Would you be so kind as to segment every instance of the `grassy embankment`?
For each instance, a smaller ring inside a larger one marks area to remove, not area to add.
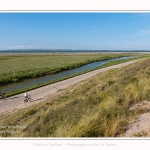
[[[65,90],[63,90],[61,94],[54,97],[48,98],[47,100],[36,105],[8,116],[0,116],[0,125],[6,127],[0,131],[10,131],[6,126],[10,125],[15,126],[26,126],[26,128],[21,129],[16,127],[10,130],[15,132],[19,132],[15,134],[8,132],[4,132],[1,134],[2,136],[33,137],[115,137],[125,132],[130,120],[134,120],[136,116],[148,110],[138,108],[131,111],[130,107],[135,104],[142,101],[150,101],[150,59],[146,59],[126,67],[119,69],[114,69],[97,75],[84,81],[79,86],[75,85]]]
[[[72,69],[95,61],[103,60],[120,57],[125,56],[136,55],[134,54],[128,54],[124,53],[122,54],[91,54],[71,55],[27,55],[9,56],[0,56],[0,85],[13,83],[14,82],[18,82],[26,79],[39,77],[45,75],[52,74],[66,70]],[[9,93],[5,96],[9,96],[17,94],[25,91],[26,90],[30,90],[39,87],[62,80],[76,75],[71,75],[73,76],[70,76],[52,81],[45,83],[33,86],[26,89],[22,89],[17,91],[14,91]]]

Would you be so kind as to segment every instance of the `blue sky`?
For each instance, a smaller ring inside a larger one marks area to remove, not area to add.
[[[150,50],[150,13],[143,12],[139,13],[133,12],[114,12],[116,13],[108,12],[51,12],[26,12],[8,13],[0,12],[0,50],[15,49],[66,49],[97,50]]]

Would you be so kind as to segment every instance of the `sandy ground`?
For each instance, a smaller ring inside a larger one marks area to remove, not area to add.
[[[77,83],[81,84],[79,82],[91,77],[97,74],[111,69],[118,68],[129,65],[137,61],[138,60],[133,60],[135,61],[132,61],[116,65],[100,69],[90,72],[62,81],[49,85],[30,91],[28,91],[28,94],[30,94],[32,98],[32,102],[28,103],[24,103],[24,93],[19,94],[8,98],[4,100],[0,100],[0,114],[2,117],[4,113],[4,116],[17,111],[31,106],[32,105],[34,105],[42,101],[46,100],[47,95],[48,96],[56,93],[62,89],[64,89],[76,83]],[[125,134],[120,137],[139,137],[137,136],[144,137],[150,137],[150,111],[149,113],[150,107],[150,102],[143,102],[143,103],[133,107],[133,108],[130,109],[134,109],[137,107],[142,107],[140,108],[149,110],[145,113],[139,116],[132,122],[130,124]]]
[[[121,135],[121,137],[143,137],[141,138],[146,137],[150,137],[150,102],[148,101],[142,101],[135,105],[130,108],[130,111],[134,110],[138,110],[137,109],[142,111],[143,109],[145,113],[142,114],[137,116],[136,119],[131,121],[129,125],[127,130],[124,135]]]

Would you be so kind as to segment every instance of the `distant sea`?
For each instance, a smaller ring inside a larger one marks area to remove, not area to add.
[[[0,50],[0,54],[21,54],[36,53],[89,53],[104,52],[150,52],[150,50],[75,50],[65,49],[61,50],[63,49],[51,50],[40,49],[36,49],[32,50],[34,49],[22,50],[15,49],[13,50]]]

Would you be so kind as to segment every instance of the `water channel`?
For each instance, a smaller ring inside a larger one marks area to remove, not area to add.
[[[95,62],[82,66],[78,68],[73,69],[65,71],[50,75],[45,76],[32,79],[28,79],[21,82],[14,83],[3,86],[0,87],[0,90],[5,93],[13,91],[20,89],[25,88],[38,84],[50,81],[64,77],[70,75],[84,71],[95,68],[104,64],[111,61],[117,60],[121,60],[128,59],[134,56],[129,56],[131,57],[125,57],[117,58],[106,60]]]

